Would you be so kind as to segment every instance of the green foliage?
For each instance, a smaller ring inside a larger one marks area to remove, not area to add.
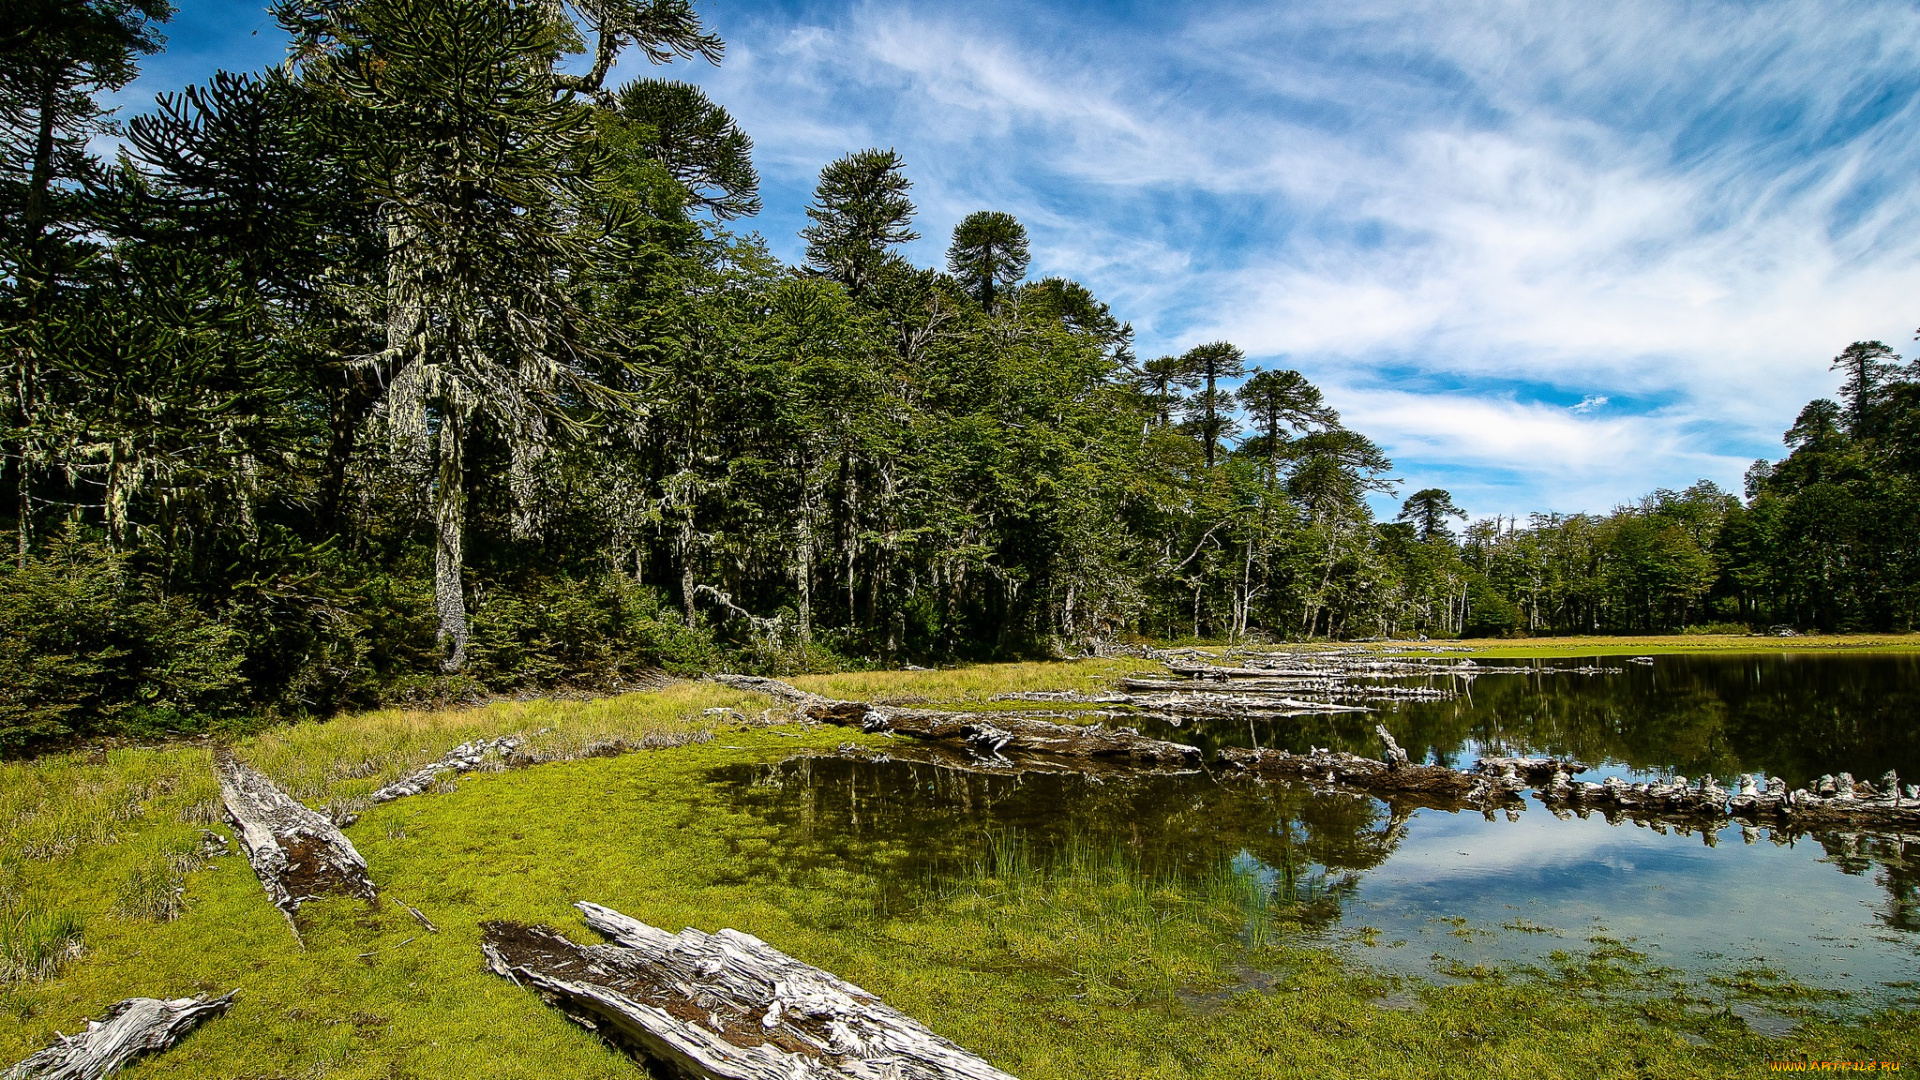
[[[624,576],[608,574],[584,581],[537,576],[505,588],[481,587],[475,614],[469,675],[495,689],[565,686],[613,688],[635,673],[662,669],[678,675],[695,675],[720,665],[723,656],[705,635],[689,630],[671,613],[663,610],[659,593]]]
[[[1010,214],[994,211],[978,211],[968,215],[955,227],[947,255],[948,270],[978,303],[991,309],[997,296],[1018,284],[1031,261],[1025,228]]]
[[[0,753],[43,740],[102,732],[148,734],[158,730],[193,730],[246,707],[243,654],[233,631],[180,598],[149,595],[128,584],[123,560],[69,533],[44,556],[31,557],[24,568],[0,568]]]
[[[808,212],[806,265],[790,268],[725,223],[758,207],[751,138],[689,79],[604,84],[617,53],[718,61],[723,48],[684,0],[555,5],[521,0],[288,0],[275,9],[294,46],[287,70],[215,76],[130,121],[127,156],[111,168],[84,153],[107,120],[97,94],[124,83],[166,12],[159,4],[69,5],[4,46],[8,78],[52,78],[61,101],[50,115],[6,84],[0,136],[19,149],[53,123],[58,158],[0,178],[10,208],[0,259],[0,355],[9,366],[0,478],[18,550],[0,588],[0,746],[9,751],[88,735],[223,730],[397,701],[474,700],[554,686],[613,687],[642,669],[805,671],[1050,654],[1140,638],[1260,639],[1675,630],[1713,624],[1910,628],[1920,604],[1920,556],[1905,526],[1920,517],[1920,378],[1881,342],[1856,342],[1836,358],[1840,400],[1812,402],[1787,434],[1788,457],[1754,467],[1743,500],[1704,483],[1605,513],[1473,521],[1437,487],[1406,495],[1399,522],[1375,522],[1369,499],[1397,489],[1390,460],[1296,370],[1249,370],[1241,349],[1222,340],[1140,363],[1128,324],[1082,284],[1060,276],[1028,283],[1025,228],[1004,212],[970,214],[955,231],[945,272],[910,265],[899,248],[916,237],[910,180],[896,152],[862,149],[825,166]]]
[[[832,277],[858,296],[873,290],[892,255],[891,248],[918,238],[910,223],[916,209],[907,194],[912,182],[905,176],[903,160],[892,150],[867,149],[846,155],[824,168],[807,214],[812,223],[803,230],[808,266]]]

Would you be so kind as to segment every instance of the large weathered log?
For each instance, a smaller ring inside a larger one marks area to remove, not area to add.
[[[435,761],[381,788],[368,797],[368,804],[379,804],[426,791],[443,773],[463,774],[485,768],[489,763],[509,756],[525,742],[518,736],[502,736],[494,739],[472,741],[461,744]]]
[[[170,1047],[205,1018],[227,1011],[238,990],[216,997],[198,997],[177,999],[129,998],[112,1006],[101,1021],[89,1021],[86,1032],[72,1036],[57,1035],[53,1044],[23,1060],[4,1073],[4,1080],[94,1080],[113,1074],[138,1055]]]
[[[216,767],[227,816],[236,829],[249,862],[272,902],[284,914],[298,939],[299,930],[294,918],[303,901],[328,894],[373,899],[378,895],[363,858],[329,818],[296,802],[267,778],[223,752],[216,756]]]
[[[1728,816],[1728,796],[1711,777],[1702,777],[1697,786],[1690,786],[1688,777],[1677,775],[1667,780],[1644,783],[1632,783],[1610,776],[1598,784],[1572,781],[1566,771],[1557,771],[1535,794],[1548,807],[1561,808],[1596,809],[1611,816],[1624,815],[1649,819],[1719,819]]]
[[[1527,784],[1511,768],[1498,774],[1472,774],[1440,766],[1386,761],[1317,748],[1303,755],[1281,750],[1228,747],[1219,751],[1217,758],[1222,764],[1262,777],[1304,781],[1324,786],[1356,788],[1388,798],[1400,797],[1426,801],[1443,809],[1470,805],[1484,810],[1515,803]]]
[[[482,949],[491,970],[538,991],[588,1028],[692,1080],[1010,1080],[1014,1079],[843,979],[792,958],[752,936],[726,928],[713,935],[689,928],[674,935],[595,904],[579,903],[589,925],[614,944],[582,947],[548,928],[496,922],[485,924]]]
[[[861,702],[836,700],[805,692],[777,680],[751,676],[717,675],[713,679],[734,688],[760,691],[794,704],[796,713],[804,719],[963,745],[983,759],[1003,758],[1008,751],[1078,759],[1122,761],[1151,766],[1197,766],[1205,756],[1197,747],[1144,737],[1132,728],[1108,728],[1103,722],[1089,725],[1058,724],[1013,713],[968,713],[896,708]]]

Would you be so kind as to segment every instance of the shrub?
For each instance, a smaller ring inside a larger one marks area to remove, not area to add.
[[[70,531],[22,566],[0,568],[0,753],[47,741],[99,733],[144,734],[203,729],[209,721],[245,710],[248,683],[240,672],[245,654],[238,634],[181,598],[145,594],[129,577],[123,559]]]

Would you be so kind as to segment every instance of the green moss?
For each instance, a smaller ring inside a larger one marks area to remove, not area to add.
[[[1605,1001],[1594,987],[1665,985],[1624,942],[1592,941],[1551,972],[1486,971],[1458,986],[1405,985],[1347,964],[1321,938],[1311,896],[1279,895],[1228,865],[1184,876],[1143,876],[1123,852],[1082,845],[1042,857],[1008,834],[977,861],[903,890],[883,888],[855,861],[791,848],[782,829],[741,807],[717,771],[870,738],[845,729],[729,728],[704,744],[466,777],[448,789],[371,808],[350,830],[387,902],[326,901],[306,908],[302,950],[238,855],[178,870],[209,820],[214,789],[206,749],[188,746],[0,766],[0,845],[34,852],[0,876],[17,909],[67,913],[85,928],[85,954],[52,979],[0,987],[0,1061],[16,1059],[123,996],[242,990],[233,1011],[132,1072],[135,1077],[635,1077],[633,1066],[528,992],[484,970],[478,948],[481,922],[501,918],[547,923],[590,941],[570,903],[592,899],[663,927],[739,928],[864,987],[1025,1080],[1140,1077],[1447,1076],[1716,1077],[1757,1070],[1770,1058],[1920,1058],[1920,1021],[1899,1010],[1837,1021],[1810,1017],[1790,1039],[1768,1042],[1710,1004],[1690,997]],[[704,685],[593,703],[530,703],[467,714],[378,714],[342,724],[284,729],[238,749],[313,803],[349,799],[467,737],[544,727],[554,747],[590,745],[592,739],[700,730],[711,707],[758,714],[765,702]],[[130,900],[153,895],[178,872],[183,895],[172,922]],[[440,929],[429,934],[392,900],[420,907]],[[867,850],[895,856],[890,837],[869,837]],[[1421,1010],[1375,1004],[1392,991]]]

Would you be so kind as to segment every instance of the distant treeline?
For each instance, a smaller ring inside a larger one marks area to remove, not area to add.
[[[1791,457],[1753,470],[1745,502],[1704,484],[1611,514],[1449,528],[1462,515],[1444,490],[1418,491],[1395,523],[1375,523],[1365,499],[1393,487],[1388,459],[1295,371],[1255,371],[1224,341],[1140,362],[1129,326],[1074,280],[1029,280],[1026,231],[1007,213],[978,211],[955,228],[944,270],[912,266],[897,251],[916,236],[910,181],[893,151],[859,150],[825,167],[808,214],[805,265],[788,267],[729,225],[759,209],[750,138],[695,86],[652,78],[605,86],[616,56],[718,61],[723,48],[685,0],[615,0],[574,10],[528,0],[288,0],[275,9],[293,50],[285,69],[218,76],[120,124],[101,106],[161,44],[164,0],[34,0],[0,39],[0,311],[6,527],[18,541],[0,574],[0,751],[95,732],[197,731],[219,721],[559,685],[613,686],[640,668],[802,670],[868,662],[1033,655],[1129,636],[1234,638],[1674,629],[1716,621],[1841,629],[1910,627],[1915,605],[1916,372],[1876,343],[1847,350],[1845,405],[1816,401],[1789,433]],[[97,157],[102,135],[124,139],[116,160]]]

